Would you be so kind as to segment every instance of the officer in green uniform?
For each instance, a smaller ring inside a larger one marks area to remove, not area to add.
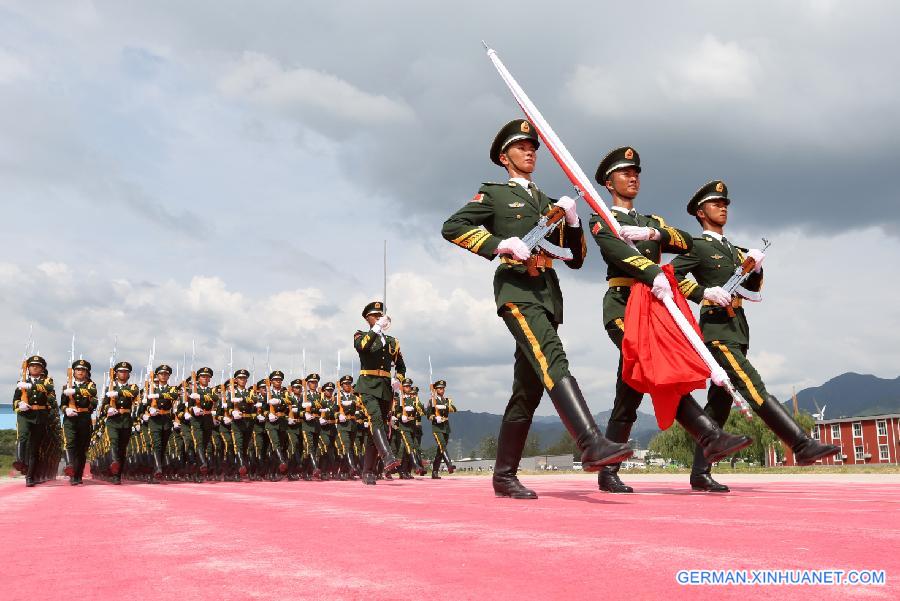
[[[210,464],[209,453],[213,429],[213,413],[220,402],[215,388],[209,386],[210,379],[213,375],[213,370],[208,367],[201,367],[196,373],[196,385],[189,396],[193,404],[189,407],[192,414],[190,421],[191,425],[191,433],[200,465],[200,474],[209,475]]]
[[[287,390],[283,387],[284,373],[278,369],[269,374],[268,393],[266,397],[267,421],[265,427],[270,446],[273,452],[271,461],[277,464],[272,466],[271,477],[273,481],[280,480],[288,468],[286,454],[288,440],[286,432],[288,415],[290,410],[290,401]]]
[[[338,439],[338,447],[341,454],[342,465],[340,471],[340,480],[354,479],[359,472],[356,454],[357,420],[356,409],[358,396],[352,391],[353,381],[352,376],[344,375],[339,380],[339,388],[336,400],[338,404],[337,422],[336,426]]]
[[[254,407],[256,410],[254,425],[253,436],[255,453],[255,469],[252,470],[252,475],[251,480],[261,480],[266,476],[269,462],[270,448],[269,439],[266,431],[266,427],[268,408],[266,402],[266,378],[256,382],[255,393],[251,392],[251,395],[254,400]]]
[[[431,385],[433,393],[427,408],[427,414],[432,426],[432,431],[437,447],[432,465],[432,471],[431,478],[440,479],[440,468],[442,459],[446,463],[449,474],[454,473],[455,468],[450,459],[448,452],[448,446],[451,432],[450,419],[450,413],[458,411],[451,398],[445,396],[446,380],[438,380]]]
[[[642,215],[635,210],[634,203],[639,192],[641,167],[639,154],[632,147],[621,147],[613,150],[600,161],[595,177],[597,182],[605,186],[612,196],[612,212],[621,227],[622,240],[616,236],[597,214],[591,218],[590,229],[608,266],[607,275],[608,288],[603,303],[603,322],[608,336],[620,351],[614,404],[606,431],[607,439],[626,443],[644,395],[631,387],[623,380],[621,349],[624,336],[624,319],[626,306],[633,283],[640,282],[652,287],[653,294],[658,298],[672,295],[671,285],[658,264],[663,253],[683,254],[691,250],[693,243],[689,234],[668,226],[663,218],[655,215]],[[699,405],[689,394],[680,400],[675,419],[702,445],[707,456],[721,458],[753,443],[749,438],[725,433],[704,413]],[[605,466],[598,476],[598,485],[601,490],[614,493],[632,493],[633,489],[622,482],[618,474],[620,463]]]
[[[233,373],[233,379],[228,391],[225,414],[231,421],[231,428],[232,444],[238,467],[237,481],[248,475],[248,452],[252,439],[253,419],[256,409],[250,392],[247,388],[247,382],[250,375],[247,369],[239,369]]]
[[[311,373],[305,377],[305,387],[301,394],[301,400],[302,418],[301,429],[303,453],[302,475],[305,480],[317,479],[322,475],[319,463],[319,438],[321,427],[319,420],[319,412],[321,408],[321,395],[318,391],[318,384],[320,380],[319,374]]]
[[[129,382],[133,366],[128,362],[124,361],[118,363],[114,366],[115,380],[109,384],[101,411],[106,413],[105,426],[109,444],[111,481],[116,484],[121,484],[121,470],[124,463],[133,425],[132,416],[133,408],[140,396],[140,388],[136,384]]]
[[[340,408],[334,395],[335,387],[334,382],[326,382],[322,389],[321,405],[319,411],[320,437],[320,446],[322,450],[320,465],[323,480],[328,480],[336,478],[339,467],[337,460],[337,416]]]
[[[742,287],[753,296],[761,290],[763,281],[762,263],[765,256],[760,249],[746,249],[732,245],[724,236],[730,202],[727,186],[719,179],[706,184],[695,193],[687,205],[687,212],[697,219],[703,230],[701,236],[695,238],[692,251],[675,259],[673,265],[682,294],[701,305],[699,324],[707,347],[733,383],[764,423],[794,452],[798,465],[810,465],[823,458],[838,453],[839,447],[820,443],[812,439],[791,417],[782,405],[768,393],[758,372],[747,358],[749,347],[749,327],[743,307],[743,297],[733,297],[721,287],[746,260],[752,260],[753,270]],[[710,464],[697,447],[689,483],[695,491],[728,492],[728,487],[717,482],[711,477]],[[713,384],[709,390],[706,411],[719,426],[723,426],[730,412],[732,402],[727,390]]]
[[[290,405],[287,422],[286,432],[288,440],[288,479],[294,481],[299,479],[304,456],[301,426],[303,412],[302,401],[304,383],[301,378],[296,378],[290,384],[290,389],[288,398]]]
[[[26,475],[26,486],[30,487],[34,486],[39,475],[39,452],[48,433],[50,413],[56,411],[56,399],[53,380],[46,373],[46,362],[41,356],[35,355],[26,359],[27,375],[18,383],[13,396],[13,404],[16,417],[16,432],[17,436],[15,456],[13,467]]]
[[[582,464],[587,471],[596,471],[604,464],[618,461],[633,454],[627,444],[613,443],[602,436],[575,379],[570,373],[565,351],[556,330],[563,321],[563,299],[552,258],[541,247],[532,252],[522,240],[544,215],[557,207],[565,211],[565,222],[546,238],[549,242],[571,250],[573,257],[567,264],[572,269],[581,268],[586,253],[585,238],[573,199],[563,198],[555,203],[531,182],[539,141],[533,126],[526,120],[518,119],[510,122],[499,131],[491,147],[490,158],[496,164],[506,169],[509,181],[502,183],[485,183],[474,197],[444,223],[442,233],[445,239],[489,260],[501,257],[494,278],[494,291],[497,310],[516,342],[513,390],[501,423],[493,482],[496,496],[530,499],[538,496],[518,481],[516,474],[533,415],[545,390],[582,454]]]
[[[66,471],[72,485],[81,485],[83,472],[86,461],[86,454],[91,437],[92,427],[91,415],[97,408],[97,386],[90,378],[91,365],[87,360],[79,359],[72,363],[73,381],[71,387],[64,388],[60,403],[63,416],[63,429],[67,464]]]
[[[146,412],[152,450],[153,468],[150,483],[157,483],[162,478],[165,467],[165,450],[172,432],[172,409],[179,396],[179,389],[167,383],[172,373],[172,369],[169,365],[161,364],[154,371],[158,384],[147,396],[148,401]]]
[[[376,482],[375,464],[378,458],[382,460],[385,472],[389,473],[399,467],[400,462],[390,448],[385,429],[385,418],[389,417],[393,398],[391,376],[391,370],[394,369],[398,379],[403,380],[406,368],[400,348],[399,341],[385,333],[392,321],[384,314],[385,308],[383,302],[375,301],[364,306],[362,315],[370,327],[367,331],[359,330],[354,334],[354,346],[360,358],[360,371],[355,388],[361,395],[363,409],[370,427],[371,437],[367,444],[363,462],[363,483],[373,486]]]

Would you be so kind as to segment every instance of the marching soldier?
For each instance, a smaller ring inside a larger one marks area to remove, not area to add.
[[[208,367],[201,367],[197,372],[192,392],[189,396],[193,404],[190,408],[192,415],[190,422],[193,441],[200,464],[200,473],[210,478],[209,470],[210,468],[209,453],[213,430],[213,415],[219,403],[218,395],[215,388],[208,386],[214,370]]]
[[[17,384],[13,397],[13,404],[16,417],[16,431],[17,435],[14,468],[26,475],[26,486],[31,487],[35,485],[35,480],[40,477],[39,454],[49,430],[51,412],[55,412],[56,400],[53,380],[46,373],[46,361],[37,354],[26,359],[27,373]]]
[[[432,479],[440,479],[440,468],[442,459],[446,463],[449,474],[454,473],[455,468],[450,459],[447,451],[451,432],[450,421],[450,413],[458,411],[451,398],[445,397],[446,385],[446,380],[438,380],[432,384],[433,394],[428,406],[427,413],[432,425],[432,431],[437,447],[432,467]]]
[[[63,428],[67,467],[65,471],[72,485],[81,485],[86,459],[86,454],[90,441],[92,429],[91,415],[97,408],[97,386],[90,378],[91,365],[87,360],[77,359],[71,366],[73,379],[70,385],[64,388],[61,403],[61,409],[64,415]]]
[[[124,361],[117,363],[114,367],[115,380],[110,382],[101,411],[106,413],[105,427],[109,443],[110,461],[109,471],[114,484],[121,484],[121,474],[130,440],[133,426],[132,413],[135,405],[138,401],[140,396],[140,389],[138,385],[129,382],[133,366],[128,362]]]
[[[413,391],[413,379],[407,378],[402,382],[397,414],[399,422],[397,431],[400,437],[402,460],[400,469],[401,479],[412,479],[411,471],[415,471],[419,476],[424,475],[420,453],[415,437],[415,422],[425,412]]]
[[[199,476],[191,427],[192,411],[193,402],[188,398],[190,387],[190,378],[185,378],[178,387],[178,398],[173,408],[173,437],[175,441],[176,453],[179,457],[179,474],[182,479],[193,479],[199,483]]]
[[[503,183],[485,183],[471,200],[444,223],[442,233],[445,239],[489,260],[500,257],[500,264],[495,272],[494,287],[497,310],[516,342],[513,391],[504,414],[498,439],[498,450],[493,479],[495,495],[520,499],[532,499],[538,496],[519,482],[516,474],[534,413],[545,390],[582,454],[582,463],[587,471],[596,471],[604,464],[617,462],[633,454],[628,445],[609,441],[600,432],[575,379],[570,373],[567,358],[557,330],[563,319],[563,298],[551,256],[541,248],[533,251],[521,240],[547,213],[565,211],[565,223],[547,237],[548,241],[569,249],[574,257],[566,265],[575,270],[582,266],[586,252],[584,235],[573,199],[563,197],[555,203],[532,183],[531,177],[534,170],[539,139],[531,123],[521,118],[507,123],[498,133],[491,147],[490,158],[497,165],[506,169],[509,180]]]
[[[234,452],[238,467],[237,481],[248,475],[248,450],[252,440],[253,418],[256,410],[254,402],[246,385],[250,374],[246,369],[240,369],[234,372],[232,383],[229,389],[225,410],[227,415],[231,420],[231,433]]]
[[[321,467],[318,462],[319,452],[319,439],[321,428],[319,421],[319,414],[321,407],[321,396],[317,390],[320,379],[319,374],[311,373],[306,376],[306,386],[301,395],[301,404],[303,420],[301,424],[301,430],[303,450],[303,466],[301,472],[305,480],[318,479],[321,475]]]
[[[326,382],[322,389],[321,407],[319,411],[320,439],[322,451],[320,466],[323,480],[336,479],[339,467],[337,460],[337,417],[339,404],[334,396],[335,384],[331,382]]]
[[[622,443],[627,442],[643,395],[629,386],[623,379],[621,349],[624,336],[624,319],[626,306],[633,283],[640,282],[652,287],[654,296],[661,299],[672,294],[671,286],[658,264],[663,253],[685,254],[693,247],[691,235],[667,225],[660,216],[638,214],[633,205],[640,188],[640,156],[632,147],[622,147],[613,150],[600,161],[595,177],[597,182],[605,186],[612,196],[612,212],[621,227],[622,240],[616,236],[597,214],[591,218],[590,229],[608,266],[607,279],[609,287],[603,301],[603,321],[608,336],[620,351],[614,405],[606,430],[607,439]],[[721,459],[753,443],[748,437],[727,434],[703,412],[700,406],[689,394],[679,401],[676,419],[701,446],[706,457]],[[597,478],[600,490],[615,493],[631,493],[633,489],[622,482],[618,474],[620,463],[615,462],[603,468]],[[634,248],[625,241],[634,243]]]
[[[162,479],[166,463],[165,454],[173,426],[172,417],[172,409],[179,396],[178,388],[167,383],[172,373],[172,368],[165,364],[161,364],[153,371],[158,382],[155,388],[151,386],[147,395],[146,420],[148,426],[151,443],[153,468],[149,483],[157,483]]]
[[[421,450],[422,438],[423,438],[422,419],[425,415],[425,409],[421,402],[419,395],[419,386],[412,386],[412,392],[415,397],[416,411],[416,417],[413,430],[417,447]]]
[[[357,459],[357,471],[361,477],[362,471],[362,462],[370,437],[370,425],[364,410],[361,397],[354,389],[352,393],[355,396],[356,402],[354,413],[356,425],[355,451]]]
[[[256,410],[253,435],[255,454],[255,468],[252,472],[251,480],[262,480],[266,475],[268,469],[270,445],[266,427],[268,407],[265,406],[267,384],[265,378],[256,383],[255,392],[250,394],[254,401],[254,407]]]
[[[369,303],[363,310],[362,315],[370,327],[367,331],[358,330],[354,335],[354,346],[360,357],[360,373],[355,389],[360,393],[366,418],[370,425],[371,438],[368,442],[363,463],[363,480],[366,485],[376,484],[375,464],[378,457],[382,459],[386,474],[400,466],[400,462],[390,449],[385,430],[385,417],[390,415],[392,396],[391,369],[395,370],[398,379],[403,380],[406,369],[398,341],[385,333],[390,326],[391,321],[384,313],[384,304],[377,301]]]
[[[288,439],[288,478],[292,481],[298,480],[303,463],[304,452],[302,439],[301,424],[304,411],[301,403],[305,384],[301,378],[296,378],[290,384],[290,390],[289,397],[290,407],[286,431]]]
[[[798,465],[810,465],[823,458],[840,452],[839,447],[820,443],[812,439],[791,417],[782,405],[766,391],[765,386],[757,371],[747,358],[749,347],[749,327],[740,297],[734,298],[721,287],[744,261],[753,261],[753,271],[742,287],[753,294],[761,291],[763,280],[762,262],[765,256],[760,249],[745,249],[732,245],[724,236],[730,202],[726,184],[718,179],[706,184],[695,193],[687,205],[687,212],[697,219],[704,231],[695,239],[691,252],[675,258],[673,265],[682,293],[691,300],[701,305],[699,324],[707,347],[733,383],[764,423],[794,452]],[[697,446],[689,483],[695,491],[728,492],[729,488],[711,478],[711,463],[704,456],[701,448]],[[709,388],[707,404],[704,409],[721,428],[730,414],[731,398],[725,389],[714,384]]]
[[[272,469],[271,477],[273,481],[281,479],[282,475],[286,472],[288,467],[286,457],[287,444],[288,440],[286,432],[287,419],[290,409],[290,401],[287,390],[283,388],[284,373],[276,369],[269,376],[269,386],[266,399],[267,403],[267,422],[265,426],[267,435],[273,454],[273,458],[277,463],[276,469]]]
[[[353,380],[351,375],[344,375],[339,380],[339,389],[337,397],[338,407],[337,422],[336,426],[338,439],[338,445],[342,454],[341,480],[354,479],[359,472],[356,457],[357,419],[357,395],[352,391]]]

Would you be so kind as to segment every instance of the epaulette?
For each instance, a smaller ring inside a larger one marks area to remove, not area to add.
[[[666,226],[666,222],[664,218],[660,216],[652,214],[646,216],[649,217],[658,221],[659,222],[661,227],[665,227]]]
[[[505,186],[509,184],[515,185],[515,183],[513,182],[497,183],[499,182],[482,182],[483,187],[484,186]]]

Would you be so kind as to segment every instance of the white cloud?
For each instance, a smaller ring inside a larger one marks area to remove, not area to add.
[[[363,124],[404,122],[414,119],[414,112],[404,101],[391,99],[386,96],[367,92],[332,74],[301,67],[286,69],[266,55],[255,52],[244,52],[240,59],[218,81],[219,90],[229,97],[243,99],[293,115],[303,114],[307,111],[320,112],[345,122]]]
[[[32,70],[27,63],[22,59],[1,48],[0,49],[0,85],[9,84],[30,76]]]
[[[757,82],[762,73],[761,63],[756,56],[736,42],[724,42],[708,33],[701,40],[697,46],[682,54],[664,60],[663,69],[657,80],[660,88],[667,97],[678,101],[706,103],[717,101],[740,100],[753,100],[757,92]]]

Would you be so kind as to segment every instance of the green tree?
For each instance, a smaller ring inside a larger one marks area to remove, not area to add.
[[[556,443],[548,447],[544,450],[544,454],[551,455],[560,455],[571,454],[575,460],[580,459],[580,453],[578,450],[574,440],[568,432],[564,432],[560,437]]]
[[[496,436],[491,435],[487,435],[480,441],[478,452],[478,456],[485,459],[496,459],[498,441]]]
[[[522,457],[533,457],[541,454],[541,444],[539,435],[532,431],[527,437]]]
[[[694,442],[690,435],[676,422],[671,427],[654,436],[650,441],[648,448],[651,453],[666,460],[673,461],[682,465],[689,465],[692,463],[694,451]]]

